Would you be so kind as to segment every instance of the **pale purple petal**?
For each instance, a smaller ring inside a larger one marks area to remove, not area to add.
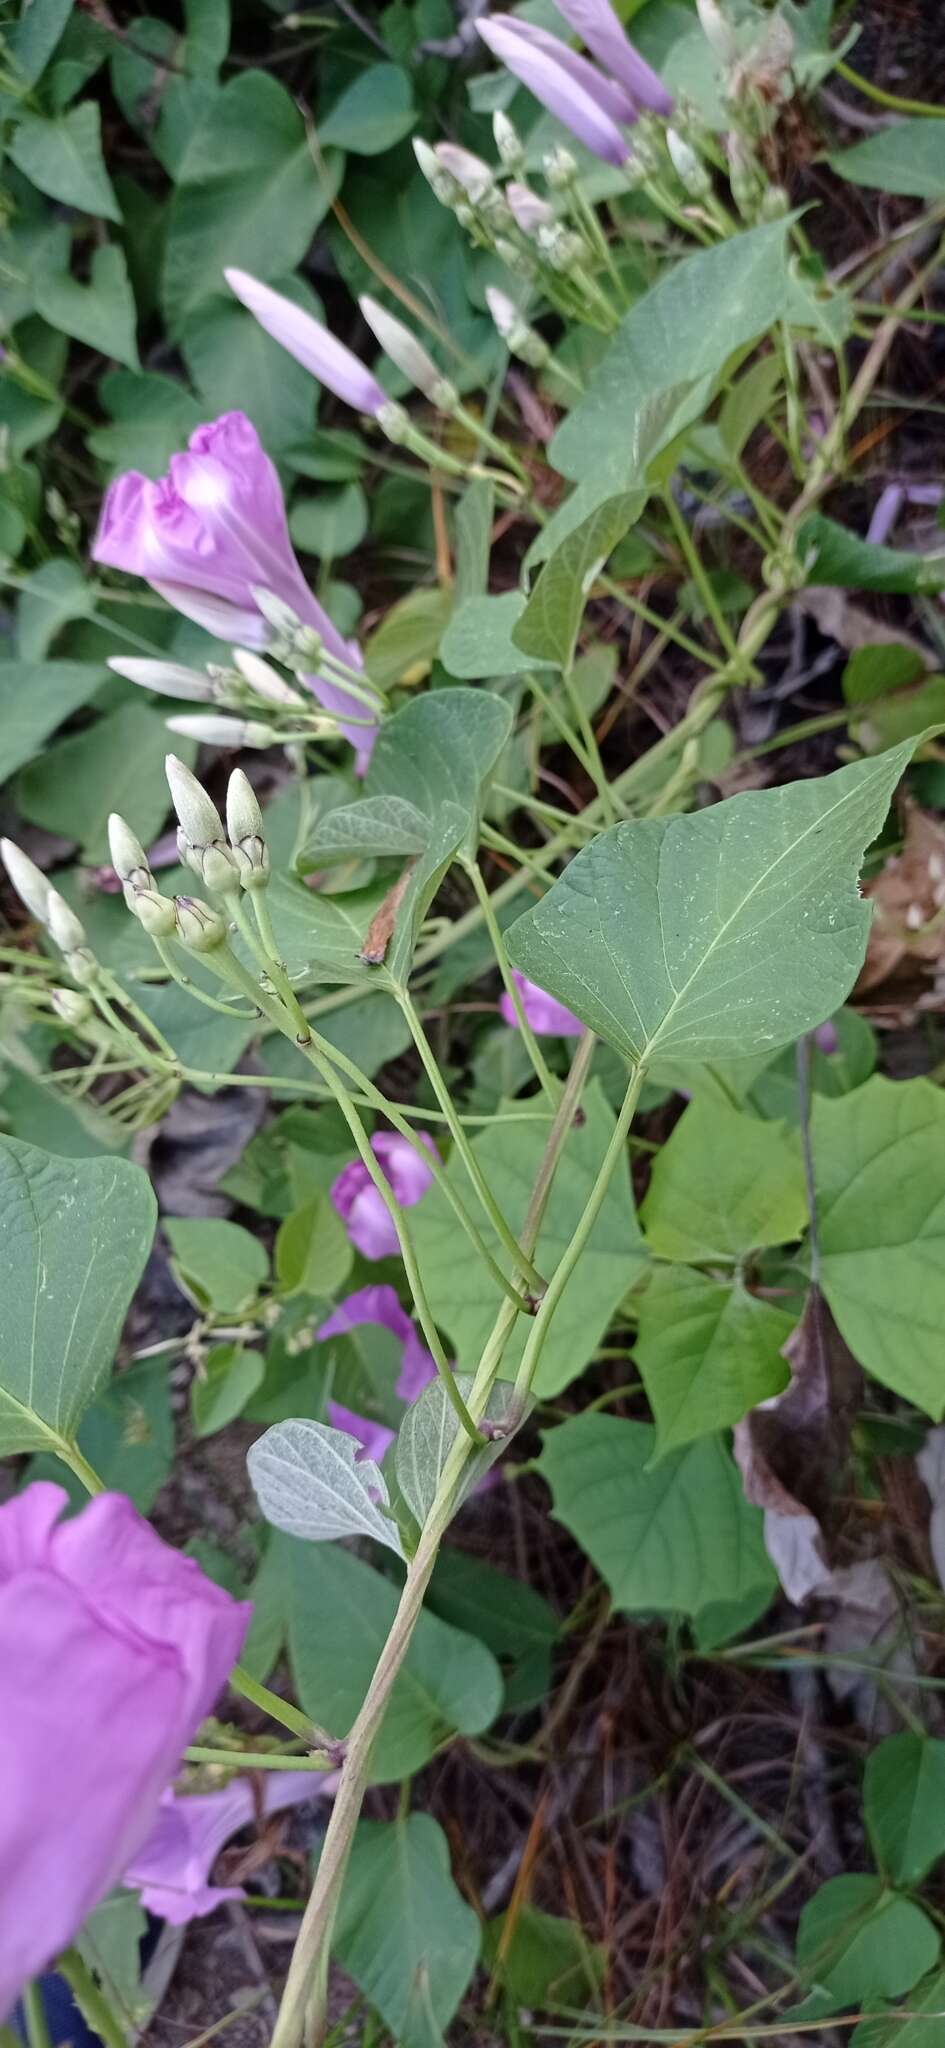
[[[371,1140],[372,1149],[401,1206],[408,1207],[415,1205],[426,1193],[432,1184],[433,1176],[431,1169],[409,1141],[398,1132],[379,1132]],[[436,1161],[440,1158],[432,1140],[426,1133],[418,1132],[419,1139]]]
[[[264,649],[271,640],[271,629],[258,609],[251,610],[233,605],[224,600],[183,584],[152,578],[151,587],[182,615],[200,626],[215,638],[250,649]]]
[[[356,356],[341,343],[315,318],[286,298],[239,269],[229,268],[223,272],[231,290],[265,330],[315,377],[345,402],[360,412],[376,415],[388,402],[387,396],[378,382]]]
[[[518,971],[513,969],[513,978],[520,994],[527,1022],[536,1034],[573,1037],[582,1035],[585,1027],[575,1015]],[[519,1028],[515,1007],[510,996],[504,992],[499,1005],[503,1020],[515,1029]]]
[[[865,536],[868,543],[880,545],[885,543],[902,507],[905,494],[902,486],[897,484],[889,484],[881,492],[870,519]]]
[[[549,203],[519,181],[511,180],[504,186],[505,197],[517,224],[524,234],[531,235],[541,226],[552,224],[555,218],[553,209]]]
[[[349,1164],[333,1183],[330,1192],[332,1203],[345,1222],[352,1241],[365,1257],[372,1259],[397,1255],[399,1248],[396,1230],[382,1197],[372,1180],[365,1164],[359,1158]],[[409,1208],[422,1198],[432,1181],[432,1174],[407,1140],[396,1133],[380,1132],[371,1139],[371,1147],[400,1205]],[[422,1140],[434,1157],[438,1156],[431,1140],[422,1133]]]
[[[558,11],[593,54],[627,90],[636,105],[666,115],[672,111],[673,99],[659,77],[634,48],[608,0],[555,0]]]
[[[347,1408],[335,1401],[328,1401],[327,1406],[327,1416],[331,1425],[355,1438],[361,1447],[363,1456],[380,1464],[396,1435],[395,1431],[378,1421],[373,1420]]]
[[[436,1366],[418,1331],[411,1325],[410,1333],[405,1343],[402,1364],[395,1390],[400,1398],[410,1405],[436,1376]]]
[[[633,120],[635,112],[616,86],[602,79],[589,64],[578,74],[584,62],[555,39],[507,16],[476,23],[478,32],[496,57],[521,80],[541,103],[570,129],[593,154],[618,167],[627,162],[630,152],[617,121]],[[588,89],[587,74],[592,75],[593,91]]]
[[[829,1020],[814,1031],[813,1035],[814,1041],[820,1051],[827,1055],[836,1053],[839,1048],[839,1038],[835,1025]]]
[[[218,1855],[231,1836],[257,1819],[257,1805],[248,1782],[242,1777],[213,1794],[181,1795],[166,1789],[154,1827],[124,1873],[123,1883],[140,1891],[143,1908],[175,1926],[211,1912],[219,1903],[244,1897],[242,1886],[214,1886],[208,1881]],[[314,1772],[266,1774],[260,1799],[264,1816],[334,1791],[338,1775],[325,1776]]]
[[[387,1329],[404,1344],[413,1333],[413,1325],[409,1316],[400,1303],[393,1287],[386,1284],[372,1284],[354,1292],[335,1307],[332,1313],[315,1333],[319,1340],[346,1333],[365,1324],[377,1324]]]
[[[103,1494],[67,1523],[59,1519],[69,1500],[64,1489],[37,1481],[0,1510],[0,1891],[7,1902],[0,1920],[0,2018],[5,2016],[25,1981],[41,1972],[120,1877],[151,1829],[161,1796],[200,1720],[212,1706],[242,1645],[251,1610],[214,1586],[195,1563],[166,1546],[124,1497]]]

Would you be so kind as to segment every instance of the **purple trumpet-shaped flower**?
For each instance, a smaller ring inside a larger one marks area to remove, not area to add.
[[[69,1944],[86,1917],[129,1867],[153,1825],[162,1795],[196,1729],[209,1712],[242,1646],[251,1610],[214,1585],[196,1563],[165,1545],[125,1497],[106,1492],[65,1522],[68,1495],[60,1486],[38,1480],[0,1509],[0,1888],[6,1903],[0,1924],[0,2017],[5,2017],[22,1986]]]
[[[369,370],[313,316],[240,269],[229,268],[223,273],[232,291],[267,333],[317,379],[352,408],[376,416],[390,401]]]
[[[659,77],[633,47],[609,0],[554,0],[558,11],[595,57],[626,90],[637,108],[647,108],[665,116],[673,110],[673,99]]]
[[[395,1389],[398,1398],[408,1404],[412,1403],[436,1374],[435,1364],[408,1314],[402,1307],[393,1288],[387,1285],[371,1285],[357,1291],[342,1301],[316,1333],[319,1340],[346,1333],[355,1328],[372,1324],[387,1329],[402,1345],[400,1370]],[[331,1424],[358,1439],[365,1456],[380,1463],[396,1432],[380,1423],[350,1410],[330,1400],[326,1409]]]
[[[575,1037],[583,1034],[585,1027],[573,1013],[517,970],[513,970],[513,978],[520,995],[526,1019],[536,1035],[551,1035],[565,1037]],[[499,1007],[503,1020],[513,1028],[519,1028],[515,1007],[509,994],[504,992]]]
[[[620,85],[603,77],[594,66],[552,35],[508,15],[498,15],[477,23],[478,32],[495,56],[595,155],[619,168],[626,162],[631,152],[619,126],[636,120],[636,107]]]
[[[357,649],[347,644],[308,588],[291,545],[279,478],[246,414],[234,411],[196,429],[185,452],[172,457],[167,476],[155,482],[133,471],[121,475],[107,491],[92,552],[95,560],[146,579],[168,602],[216,636],[244,646],[263,647],[271,633],[253,592],[268,589],[320,635],[329,653],[350,665],[360,665]],[[319,701],[336,717],[365,766],[375,735],[366,724],[345,724],[345,715],[365,716],[341,685],[314,675],[306,679]]]
[[[209,1880],[219,1853],[231,1836],[255,1820],[259,1810],[249,1783],[243,1777],[209,1794],[179,1795],[170,1788],[163,1793],[155,1824],[123,1875],[124,1884],[139,1891],[143,1908],[175,1926],[209,1913],[224,1902],[244,1897],[242,1885],[214,1885]],[[310,1772],[265,1775],[260,1800],[262,1817],[334,1791],[338,1775],[324,1776]]]
[[[392,1221],[363,1161],[356,1159],[347,1166],[333,1183],[330,1192],[333,1205],[346,1224],[350,1239],[366,1258],[374,1260],[398,1254],[399,1245]],[[371,1147],[400,1205],[408,1208],[419,1201],[432,1183],[432,1172],[408,1141],[396,1132],[379,1132],[371,1139]],[[421,1132],[421,1140],[433,1157],[438,1158],[433,1141]]]

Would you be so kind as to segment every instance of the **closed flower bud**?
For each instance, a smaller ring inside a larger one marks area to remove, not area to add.
[[[525,152],[520,136],[509,116],[503,110],[497,110],[493,116],[493,134],[500,161],[510,172],[520,170],[524,164]]]
[[[455,182],[474,206],[480,206],[495,184],[493,171],[487,163],[472,152],[459,145],[445,142],[435,146],[434,154],[438,164]]]
[[[199,781],[178,757],[170,753],[166,756],[165,767],[172,802],[185,838],[193,847],[200,847],[225,838],[223,824],[214,804]]]
[[[210,701],[214,693],[210,676],[177,663],[141,658],[109,658],[107,665],[115,673],[141,687],[173,698],[197,701]]]
[[[20,900],[38,922],[46,926],[48,919],[48,902],[52,889],[47,878],[15,843],[5,837],[0,843],[5,867],[11,884]]]
[[[299,709],[299,695],[270,664],[254,653],[243,649],[233,649],[233,658],[236,669],[255,694],[266,701]]]
[[[544,154],[542,167],[547,182],[551,190],[563,190],[573,183],[577,175],[577,163],[571,152],[565,146],[557,146]]]
[[[108,840],[112,866],[126,890],[130,887],[151,887],[152,877],[145,851],[137,837],[119,814],[113,812],[108,819]]]
[[[524,184],[513,180],[506,186],[506,194],[510,210],[517,226],[525,235],[533,235],[540,226],[554,224],[554,213],[550,204]]]
[[[249,889],[263,888],[268,884],[270,868],[269,851],[265,841],[263,815],[251,785],[243,770],[233,770],[228,786],[226,809],[228,834],[238,866],[243,887]]]
[[[788,211],[790,202],[789,197],[784,187],[779,185],[767,185],[763,190],[758,211],[760,220],[764,222],[770,222],[782,218]]]
[[[455,389],[410,330],[368,294],[360,296],[359,304],[366,322],[385,353],[406,378],[442,411],[453,412],[458,401]]]
[[[711,189],[711,182],[704,166],[690,145],[673,127],[669,126],[666,131],[666,143],[676,174],[688,195],[698,199],[706,197]]]
[[[54,942],[64,955],[68,955],[86,946],[86,934],[79,919],[71,908],[56,890],[50,889],[47,900],[47,927]]]
[[[540,252],[551,268],[558,274],[568,274],[580,267],[584,252],[580,237],[572,231],[558,223],[539,228],[536,238]]]
[[[438,201],[447,206],[453,207],[462,194],[462,188],[455,179],[441,164],[433,148],[421,138],[415,138],[413,144],[414,152],[418,166]]]
[[[245,747],[264,749],[279,743],[279,735],[266,725],[236,717],[183,714],[167,721],[168,729],[207,745],[214,745],[229,749]]]
[[[696,0],[697,10],[702,30],[714,53],[724,67],[729,67],[737,60],[738,46],[732,26],[727,20],[716,0]]]
[[[223,844],[215,844],[205,848],[193,850],[193,855],[188,863],[212,894],[226,894],[237,889],[239,885],[239,866],[230,848]]]
[[[534,258],[529,250],[520,247],[508,239],[500,237],[496,239],[495,250],[497,255],[513,273],[529,281],[535,277],[537,266]]]
[[[550,358],[550,348],[538,332],[529,325],[510,299],[497,288],[490,286],[486,288],[486,298],[496,329],[506,344],[511,354],[535,368],[542,368]]]
[[[154,886],[127,890],[125,899],[128,907],[151,938],[165,938],[173,935],[176,925],[176,916],[174,902],[162,895]]]
[[[281,637],[290,637],[298,627],[300,622],[297,614],[285,601],[263,586],[253,585],[251,592],[254,601],[269,626]]]
[[[192,950],[199,953],[205,953],[216,949],[226,941],[226,926],[222,917],[207,904],[200,899],[187,896],[179,896],[174,899],[176,918],[176,932],[181,941]]]
[[[410,419],[404,408],[393,401],[388,401],[377,414],[377,421],[385,435],[394,445],[402,445],[410,430]]]
[[[51,990],[50,998],[54,1012],[64,1024],[71,1028],[80,1028],[93,1016],[93,1009],[90,999],[84,994],[71,989],[58,987]]]

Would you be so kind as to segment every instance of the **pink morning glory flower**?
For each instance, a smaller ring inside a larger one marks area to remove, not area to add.
[[[626,90],[638,108],[648,108],[660,114],[669,115],[673,107],[672,97],[658,76],[640,55],[628,38],[609,0],[555,0],[558,11],[595,57]]]
[[[0,2017],[5,2017],[25,1982],[42,1971],[71,1940],[87,1916],[129,1867],[154,1824],[163,1793],[197,1727],[210,1711],[240,1651],[251,1611],[211,1582],[196,1563],[167,1546],[123,1495],[104,1493],[71,1519],[60,1519],[69,1503],[64,1488],[38,1480],[0,1509],[0,1890],[6,1902],[0,1922]]]
[[[374,1323],[386,1329],[402,1344],[401,1363],[395,1391],[399,1399],[410,1405],[436,1375],[435,1363],[392,1286],[379,1284],[366,1286],[341,1301],[316,1333],[319,1340],[345,1334],[355,1328]],[[331,1401],[326,1406],[331,1425],[358,1439],[364,1455],[379,1463],[393,1440],[396,1431]]]
[[[553,36],[514,17],[500,14],[476,23],[479,34],[496,57],[596,156],[618,167],[626,162],[631,152],[618,124],[632,122],[636,117],[636,107],[622,88]]]
[[[374,1260],[399,1254],[399,1246],[393,1223],[364,1163],[359,1158],[349,1164],[333,1183],[330,1192],[333,1205],[346,1224],[349,1237],[366,1258]],[[432,1172],[408,1141],[397,1132],[379,1132],[371,1139],[371,1147],[400,1205],[408,1208],[420,1201],[432,1182]],[[433,1141],[421,1132],[421,1140],[434,1158],[439,1158]]]
[[[279,477],[247,415],[235,410],[195,429],[186,451],[172,457],[167,475],[155,482],[134,471],[118,476],[106,494],[92,551],[95,560],[143,578],[177,609],[217,637],[249,647],[266,646],[271,633],[252,592],[268,589],[318,632],[330,654],[350,665],[360,666],[358,650],[347,643],[309,590],[291,545]],[[359,767],[367,764],[375,734],[366,724],[344,724],[345,712],[363,719],[366,714],[339,685],[314,675],[307,679],[320,703],[337,718],[359,756]]]
[[[564,1037],[582,1036],[585,1027],[575,1015],[517,970],[513,970],[513,978],[522,1000],[522,1004],[527,1021],[536,1035],[552,1035]],[[499,1006],[502,1017],[513,1028],[519,1028],[514,1005],[508,993],[503,993]]]
[[[231,1836],[255,1820],[259,1810],[250,1785],[243,1777],[209,1794],[180,1795],[169,1788],[164,1792],[153,1827],[122,1877],[125,1885],[138,1890],[144,1909],[176,1926],[211,1912],[221,1903],[244,1897],[242,1885],[214,1885],[209,1880],[219,1853]],[[262,1817],[335,1791],[338,1775],[301,1772],[265,1774],[259,1803]]]

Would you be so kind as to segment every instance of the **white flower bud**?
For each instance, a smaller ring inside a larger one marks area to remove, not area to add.
[[[577,163],[571,152],[563,146],[558,146],[546,152],[541,165],[547,182],[551,190],[563,190],[573,183],[577,175]]]
[[[153,887],[130,889],[126,894],[126,904],[151,938],[166,938],[174,933],[177,921],[174,903]]]
[[[266,725],[234,717],[181,714],[166,721],[168,729],[206,744],[231,749],[246,747],[264,749],[279,744],[279,735]]]
[[[114,672],[142,688],[174,698],[198,701],[210,701],[214,693],[210,676],[180,664],[158,660],[120,657],[108,659],[107,665]]]
[[[688,195],[697,199],[705,198],[711,190],[711,182],[704,166],[690,145],[671,125],[666,128],[666,143],[676,174]]]
[[[242,886],[247,889],[264,888],[268,884],[270,869],[269,851],[265,841],[263,816],[251,784],[243,771],[237,768],[231,775],[228,787],[226,809],[228,834],[239,869]]]
[[[582,242],[579,236],[559,223],[539,227],[536,238],[539,249],[551,268],[558,274],[568,274],[580,267],[584,253]]]
[[[77,1030],[93,1016],[93,1008],[90,1000],[87,996],[72,989],[56,987],[50,991],[50,1000],[55,1013],[66,1026]]]
[[[436,145],[433,153],[441,172],[445,171],[461,189],[473,206],[480,206],[495,184],[493,171],[487,163],[472,152],[459,145],[446,142]]]
[[[50,889],[47,899],[47,927],[52,940],[64,955],[72,954],[86,946],[86,934],[78,917],[62,896],[54,889]]]
[[[547,344],[536,330],[530,326],[509,298],[495,287],[487,286],[486,291],[487,303],[498,333],[506,343],[511,354],[535,368],[542,368],[547,362],[551,352]]]
[[[453,176],[441,165],[433,148],[421,138],[414,138],[413,147],[418,167],[440,203],[452,208],[461,196],[462,189]]]
[[[215,806],[200,782],[179,758],[169,753],[165,760],[165,769],[172,802],[184,835],[192,846],[201,847],[224,839],[223,823]]]
[[[493,131],[496,147],[501,163],[508,169],[513,172],[521,169],[524,163],[525,153],[521,139],[512,121],[504,111],[498,109],[493,115]]]
[[[322,635],[312,625],[306,624],[299,626],[293,638],[291,653],[293,658],[292,663],[294,670],[298,673],[297,663],[300,658],[309,668],[319,667],[324,650],[324,641]]]
[[[174,899],[176,915],[176,932],[181,941],[192,950],[199,953],[209,952],[221,946],[226,941],[226,926],[222,917],[214,910],[200,899],[187,896],[179,896]]]
[[[531,252],[500,236],[495,243],[495,254],[503,261],[512,273],[530,281],[535,277],[537,267]]]
[[[108,840],[112,865],[124,887],[150,887],[152,879],[146,853],[137,837],[119,814],[113,812],[108,819]]]
[[[388,401],[379,410],[376,416],[377,422],[385,436],[395,445],[402,445],[410,430],[410,419],[404,408],[392,401]]]
[[[697,10],[702,30],[714,53],[724,67],[728,68],[736,61],[738,54],[738,44],[732,27],[726,18],[716,0],[696,0]]]
[[[510,210],[517,226],[525,235],[533,235],[540,226],[553,224],[555,218],[554,211],[549,203],[531,190],[527,185],[514,180],[506,186],[506,194]]]
[[[5,837],[0,843],[5,867],[11,884],[20,900],[38,922],[46,926],[48,919],[48,900],[52,890],[47,878],[15,843]]]
[[[300,623],[298,616],[288,604],[265,587],[255,585],[250,587],[253,600],[269,626],[281,637],[290,637]]]
[[[212,894],[223,895],[235,891],[239,885],[239,866],[230,848],[223,844],[214,844],[201,849],[193,849],[193,854],[188,863]]]
[[[369,327],[383,350],[403,375],[437,407],[446,412],[453,412],[458,401],[455,389],[410,330],[368,294],[360,296],[359,305]]]
[[[291,706],[295,711],[300,707],[298,694],[271,665],[253,652],[238,648],[233,650],[234,664],[239,673],[257,696],[272,703]]]

